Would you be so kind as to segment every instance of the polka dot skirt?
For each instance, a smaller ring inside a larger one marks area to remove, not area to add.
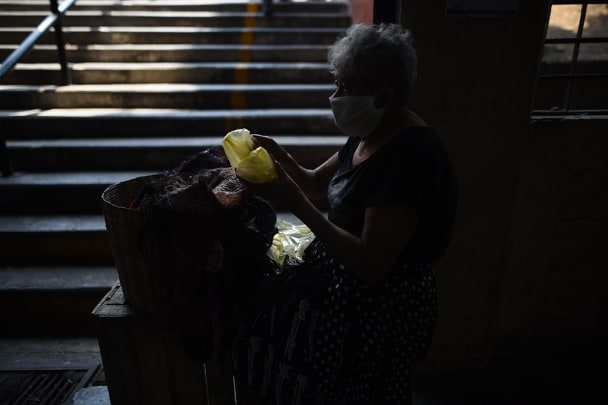
[[[244,328],[234,347],[235,375],[254,389],[277,404],[410,404],[409,383],[412,363],[426,356],[433,335],[437,312],[434,272],[430,264],[400,265],[393,269],[385,282],[377,286],[370,286],[351,275],[329,255],[322,244],[316,241],[307,250],[306,265],[295,269],[284,279],[281,291],[251,325]]]

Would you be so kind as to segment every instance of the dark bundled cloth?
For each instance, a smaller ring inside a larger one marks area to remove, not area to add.
[[[412,364],[426,356],[434,330],[437,314],[436,287],[433,268],[430,264],[396,264],[385,281],[378,286],[371,286],[356,278],[334,259],[321,241],[317,239],[307,248],[304,262],[297,268],[286,269],[276,278],[282,280],[281,294],[274,295],[274,301],[260,312],[253,322],[243,328],[235,341],[233,354],[235,377],[276,405],[351,405],[376,404],[411,405],[410,374]]]
[[[266,255],[275,232],[276,212],[268,202],[250,193],[238,178],[224,156],[217,149],[207,149],[188,159],[179,166],[144,186],[132,204],[132,208],[146,210],[146,220],[140,231],[140,249],[150,271],[159,322],[165,329],[177,332],[189,355],[196,360],[209,360],[214,352],[220,352],[222,346],[231,344],[236,324],[255,315],[263,300],[265,286],[277,266]]]

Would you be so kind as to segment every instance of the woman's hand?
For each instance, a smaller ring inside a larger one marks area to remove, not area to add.
[[[268,136],[257,134],[252,134],[256,146],[260,146],[267,150],[271,155],[273,159],[283,163],[285,158],[288,154],[274,139]]]
[[[270,153],[274,152],[277,148],[281,148],[279,144],[272,138],[268,136],[259,134],[252,134],[252,136],[257,146],[261,146],[267,149]]]
[[[258,184],[251,183],[242,178],[238,177],[247,187],[253,193],[262,197],[271,202],[276,206],[285,209],[293,210],[306,197],[301,189],[293,179],[286,172],[278,161],[273,158],[276,172],[278,177],[274,180],[266,183]]]
[[[318,200],[322,200],[326,198],[328,184],[340,164],[337,152],[320,165],[313,169],[309,169],[302,166],[281,146],[272,138],[267,136],[256,134],[252,135],[257,146],[264,147],[270,154],[274,160],[280,164],[282,168],[287,174],[301,189],[309,199]]]

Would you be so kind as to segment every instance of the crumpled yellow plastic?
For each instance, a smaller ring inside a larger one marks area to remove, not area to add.
[[[295,262],[299,263],[303,262],[303,258],[305,250],[315,238],[315,236],[307,225],[295,225],[287,221],[278,219],[276,223],[277,231],[273,238],[272,246],[267,250],[267,255],[283,268],[287,258],[291,258]]]
[[[238,176],[252,183],[258,184],[265,183],[275,180],[278,176],[272,159],[266,149],[262,147],[255,148],[255,142],[248,129],[242,128],[231,131],[224,136],[222,144],[227,157],[231,165],[235,170]]]

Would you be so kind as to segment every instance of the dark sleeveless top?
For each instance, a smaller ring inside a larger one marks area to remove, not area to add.
[[[426,127],[412,127],[401,132],[370,157],[358,165],[352,165],[352,157],[361,139],[354,137],[349,138],[339,153],[341,164],[330,183],[328,194],[330,208],[329,219],[341,227],[356,235],[361,235],[366,207],[386,203],[398,203],[415,207],[418,213],[418,223],[410,241],[401,256],[400,263],[431,263],[444,255],[450,239],[457,206],[457,185],[455,176],[445,148],[433,129]]]

